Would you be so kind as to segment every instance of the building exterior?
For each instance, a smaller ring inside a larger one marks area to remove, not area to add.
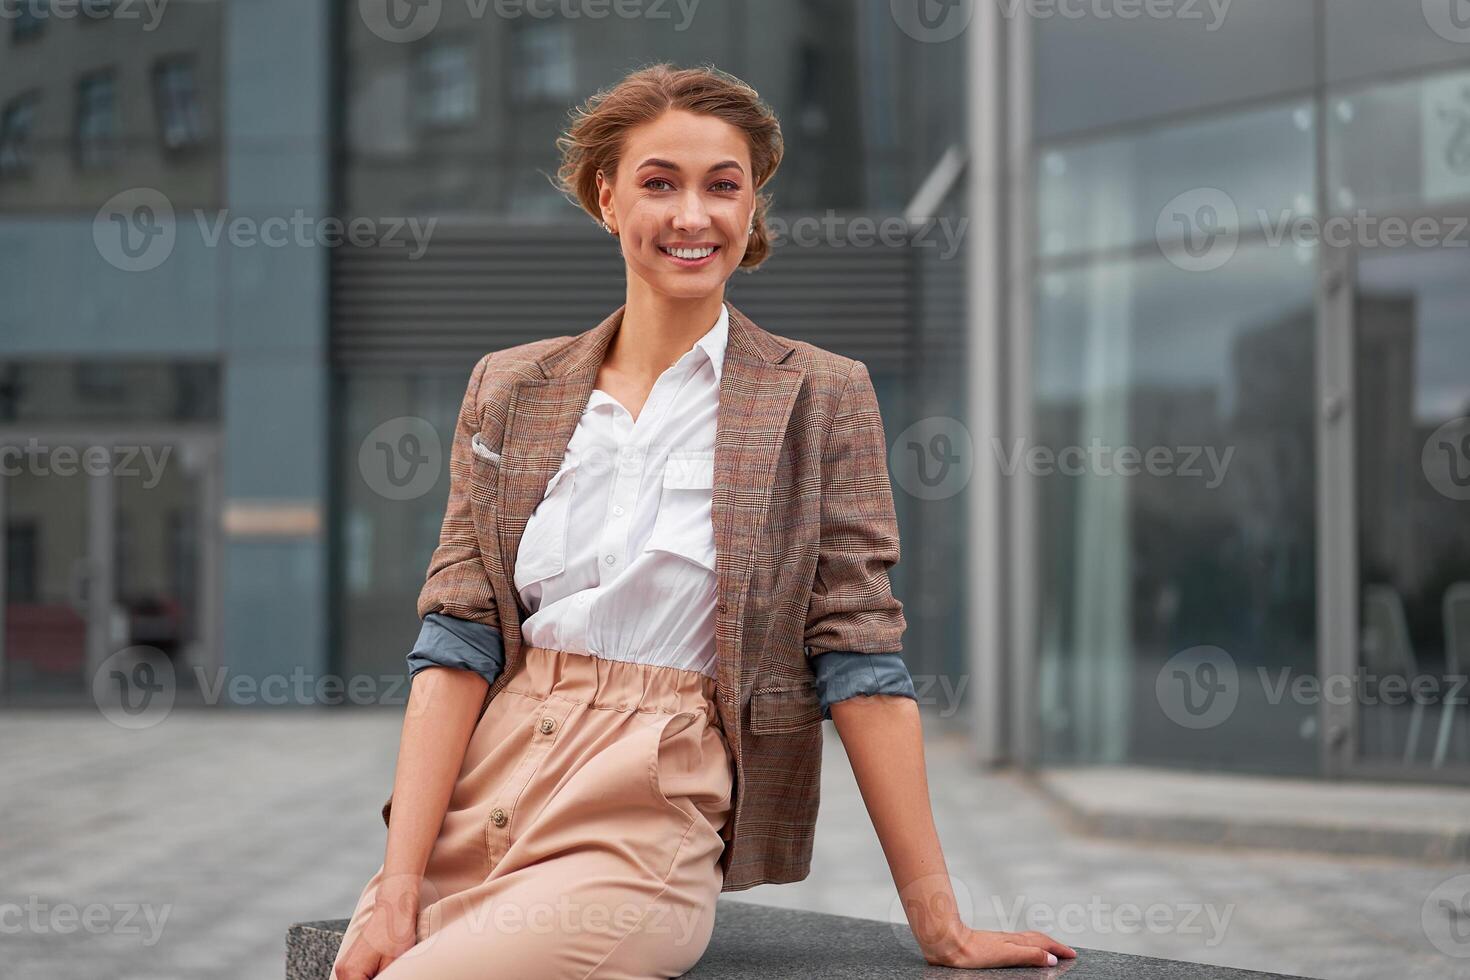
[[[1454,1],[1094,5],[750,0],[705,6],[295,0],[148,6],[121,3],[21,5],[0,31],[0,479],[0,697],[15,704],[100,697],[97,688],[171,677],[178,694],[212,703],[325,703],[402,698],[403,655],[418,631],[413,606],[446,501],[448,437],[470,368],[487,349],[590,328],[623,301],[621,262],[610,242],[550,185],[567,108],[642,63],[714,63],[752,82],[781,114],[789,151],[774,184],[777,251],[764,270],[732,281],[730,298],[768,328],[864,359],[882,399],[905,554],[893,577],[910,623],[905,652],[930,712],[967,721],[983,760],[1027,766],[1130,764],[1283,774],[1464,781],[1470,776],[1470,634],[1470,295],[1470,31]],[[367,679],[354,696],[319,681]]]
[[[974,671],[1000,693],[971,712],[986,756],[1031,766],[1126,764],[1283,774],[1465,781],[1470,772],[1465,713],[1470,582],[1470,333],[1465,318],[1470,252],[1470,29],[1453,3],[1279,3],[1239,0],[1209,13],[1194,5],[1021,5],[1017,16],[976,3],[970,28],[972,157],[994,165],[969,181],[988,256],[972,256],[970,284],[999,283],[999,297],[971,292],[972,388],[980,471],[993,436],[1040,452],[978,483],[971,527],[1003,530],[1002,560],[972,538],[971,606],[999,612],[973,630]]]
[[[561,5],[349,2],[167,4],[158,15],[127,1],[111,4],[28,3],[0,27],[0,236],[6,304],[0,355],[0,448],[19,462],[0,487],[5,630],[0,633],[0,696],[16,704],[101,697],[91,686],[148,685],[167,674],[181,697],[229,704],[377,702],[403,697],[404,655],[418,632],[414,603],[446,503],[448,439],[470,369],[487,349],[590,328],[624,300],[616,248],[548,182],[567,108],[641,63],[714,63],[750,80],[782,115],[789,154],[773,187],[779,220],[812,222],[818,233],[791,239],[760,274],[733,285],[731,299],[770,328],[864,358],[895,421],[947,391],[951,400],[929,411],[958,414],[959,282],[957,251],[913,246],[923,227],[904,212],[939,160],[960,143],[962,44],[937,52],[893,30],[886,3],[756,2],[683,10],[676,5],[622,5],[607,16],[570,16]],[[895,585],[928,598],[912,618],[911,647],[932,674],[959,672],[959,544],[950,533],[925,549],[919,528],[935,514],[901,501],[907,549]],[[943,90],[941,104],[913,105],[913,91]],[[924,391],[919,379],[936,370],[949,379]],[[91,452],[96,474],[74,462]],[[871,224],[891,232],[875,244]]]

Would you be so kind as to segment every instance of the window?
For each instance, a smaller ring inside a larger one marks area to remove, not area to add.
[[[1235,0],[1226,7],[1179,3],[1159,6],[1172,16],[1150,16],[1153,5],[1140,5],[1140,17],[1048,16],[1034,21],[1036,135],[1040,139],[1137,123],[1143,120],[1229,104],[1264,100],[1307,89],[1313,84],[1316,44],[1312,3],[1283,3],[1278,0]]]
[[[165,150],[178,150],[199,144],[205,138],[195,68],[192,58],[178,57],[158,61],[153,74],[155,105],[160,137]]]
[[[95,169],[111,166],[117,158],[117,119],[114,75],[110,70],[82,77],[78,86],[75,131],[76,164],[82,169]]]
[[[46,5],[37,0],[28,0],[15,5],[12,15],[12,40],[17,42],[36,37],[41,33],[46,23],[47,15],[43,11]]]
[[[424,123],[437,126],[453,126],[469,121],[476,114],[476,87],[469,46],[462,44],[442,44],[427,49],[420,54],[418,66],[419,116]]]
[[[512,34],[510,89],[513,99],[520,103],[555,102],[571,98],[575,88],[572,38],[569,26],[566,22],[546,21],[521,24]]]
[[[0,178],[29,173],[32,163],[30,141],[39,97],[37,92],[27,92],[8,103],[0,115]]]

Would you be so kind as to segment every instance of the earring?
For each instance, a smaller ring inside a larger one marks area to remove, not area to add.
[[[604,230],[610,234],[616,234],[610,226],[604,219],[598,222]]]

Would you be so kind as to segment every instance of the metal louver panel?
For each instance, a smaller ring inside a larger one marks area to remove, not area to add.
[[[577,333],[593,327],[625,300],[624,263],[609,235],[583,224],[553,225],[500,222],[452,223],[440,220],[417,260],[403,246],[342,246],[332,256],[332,359],[335,367],[443,365],[459,368],[490,351],[545,337]],[[735,273],[726,296],[766,329],[865,361],[873,372],[906,373],[915,344],[916,312],[914,251],[904,248],[784,244],[753,274]]]

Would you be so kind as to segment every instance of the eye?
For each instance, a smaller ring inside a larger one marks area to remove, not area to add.
[[[651,186],[654,184],[663,184],[672,187],[669,181],[662,177],[652,177],[641,186],[647,189],[658,189]]]
[[[714,186],[717,188],[723,187],[732,192],[737,192],[739,189],[739,185],[733,181],[728,179],[724,179],[717,182]]]

